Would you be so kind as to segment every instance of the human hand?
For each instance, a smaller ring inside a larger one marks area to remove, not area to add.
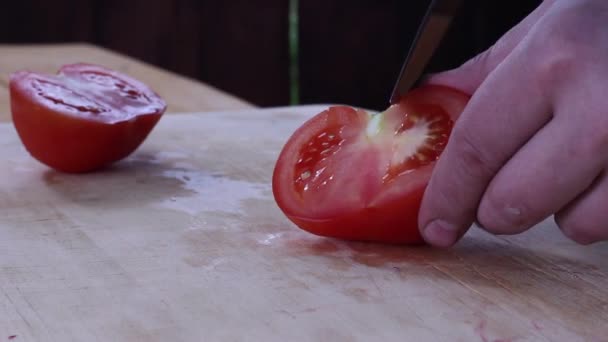
[[[545,0],[537,9],[500,39],[492,48],[456,69],[432,76],[427,82],[452,86],[473,95],[467,107],[455,125],[449,142],[436,166],[422,203],[419,220],[423,235],[429,244],[445,248],[457,242],[475,221],[484,229],[495,234],[515,234],[525,231],[553,214],[564,235],[579,243],[586,244],[608,239],[608,179],[605,174],[608,166],[608,0]]]

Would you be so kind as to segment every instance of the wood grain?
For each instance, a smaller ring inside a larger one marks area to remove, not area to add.
[[[140,61],[99,47],[86,44],[51,44],[47,45],[0,45],[0,101],[0,121],[10,120],[10,104],[8,94],[8,76],[14,71],[24,69],[47,73],[55,73],[61,65],[76,62],[86,62],[100,64],[126,73],[146,83],[162,96],[168,103],[168,112],[186,112],[248,109],[256,107],[243,100],[204,83],[187,78]]]
[[[0,125],[0,154],[4,163],[0,171],[0,330],[0,340],[16,335],[17,341],[242,341],[246,340],[277,341],[605,341],[608,334],[608,247],[603,243],[584,248],[563,238],[550,218],[526,233],[511,237],[494,237],[474,228],[453,250],[343,242],[313,236],[296,228],[280,213],[273,200],[270,183],[272,167],[281,146],[294,129],[324,106],[167,115],[141,148],[127,160],[106,171],[85,175],[66,175],[51,171],[31,159],[24,151],[9,123]]]

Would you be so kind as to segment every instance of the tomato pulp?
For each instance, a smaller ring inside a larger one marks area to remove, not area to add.
[[[75,173],[93,171],[124,158],[137,149],[150,133],[166,110],[166,104],[163,99],[143,83],[117,71],[90,64],[78,63],[63,66],[56,75],[45,75],[27,71],[19,71],[10,75],[10,96],[12,120],[20,139],[29,153],[40,162],[59,171]]]
[[[287,141],[279,155],[274,169],[272,182],[274,196],[278,206],[287,217],[300,228],[317,235],[348,240],[371,241],[386,243],[413,244],[424,244],[417,222],[421,200],[435,164],[448,141],[453,125],[468,102],[469,96],[457,90],[437,85],[424,85],[409,92],[397,103],[380,113],[372,113],[347,106],[333,106],[311,118],[296,130]]]

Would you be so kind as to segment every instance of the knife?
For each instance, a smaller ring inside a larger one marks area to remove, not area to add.
[[[462,4],[463,0],[430,0],[429,5],[416,34],[395,85],[389,101],[391,105],[398,102],[400,97],[412,88],[418,82],[423,71],[436,50],[448,29],[454,17]]]

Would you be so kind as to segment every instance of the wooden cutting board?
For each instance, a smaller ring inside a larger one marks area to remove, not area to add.
[[[297,229],[278,210],[271,194],[270,179],[276,156],[289,134],[308,117],[326,107],[313,106],[214,113],[166,115],[141,148],[132,157],[108,171],[86,175],[69,175],[53,172],[29,157],[22,147],[10,123],[0,125],[0,341],[375,341],[608,341],[608,247],[605,243],[583,248],[563,238],[550,219],[529,232],[515,237],[493,237],[474,228],[453,250],[439,250],[426,247],[392,247],[361,243],[349,243],[317,237]]]

